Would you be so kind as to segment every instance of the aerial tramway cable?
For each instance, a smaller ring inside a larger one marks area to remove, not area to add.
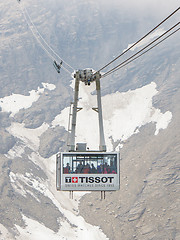
[[[41,47],[47,54],[53,62],[53,64],[55,67],[58,73],[60,73],[60,69],[61,67],[66,71],[71,74],[71,73],[67,68],[67,67],[62,66],[62,62],[74,71],[74,68],[63,60],[53,49],[46,41],[39,32],[35,25],[34,24],[25,6],[21,7],[21,1],[17,1],[20,3],[21,10],[28,25],[32,33],[40,45]],[[140,53],[164,36],[179,24],[180,22],[179,22],[172,27],[153,41],[151,42],[139,51],[119,64],[115,67],[105,73],[101,76],[102,78],[107,76],[125,66],[135,60],[149,51],[169,37],[178,31],[179,29],[175,30],[174,32],[170,34],[162,40],[144,52]],[[111,64],[122,56],[134,47],[140,42],[144,39],[156,29],[160,26],[171,17],[178,11],[180,10],[179,6],[177,9],[168,16],[155,27],[136,42],[124,51],[118,56],[103,67],[96,72],[98,72],[102,71],[105,68]],[[60,60],[60,64],[57,64],[56,60],[57,60],[53,55],[53,54]]]
[[[178,11],[180,10],[180,7],[179,7],[167,17],[156,26],[141,38],[136,42],[128,48],[115,58],[107,64],[101,68],[96,72],[98,72],[102,71],[104,69],[118,59],[130,50],[135,46],[141,41],[145,38],[160,26],[171,17]]]
[[[131,60],[125,63],[121,66],[120,66],[116,69],[112,71],[112,72],[105,75],[106,76],[102,75],[102,78],[107,76],[126,66],[127,65],[140,57],[155,47],[161,43],[174,34],[178,31],[180,30],[180,28],[177,29],[167,36],[157,43],[150,48],[148,49],[144,52],[139,55]]]
[[[33,35],[36,39],[40,45],[41,47],[46,53],[53,62],[55,62],[56,58],[51,54],[49,50],[51,50],[55,56],[59,59],[60,59],[61,63],[59,66],[63,68],[64,70],[70,74],[73,74],[67,68],[62,65],[62,61],[64,63],[70,68],[74,71],[74,68],[64,61],[52,48],[46,41],[39,32],[34,24],[31,19],[30,15],[29,15],[27,10],[24,6],[24,10],[20,2],[20,7],[26,22],[31,31]],[[40,40],[41,38],[42,40],[42,41]],[[46,46],[43,45],[45,44]],[[43,44],[42,42],[43,40]],[[47,48],[48,46],[48,50]]]
[[[54,54],[60,61],[64,61],[62,62],[64,63],[70,68],[74,71],[74,68],[66,62],[65,61],[65,60],[60,57],[53,49],[42,36],[34,24],[25,6],[24,5],[24,9],[26,13],[26,14],[28,17],[32,25],[35,29],[38,34],[42,40],[46,45]]]
[[[169,35],[157,44],[156,44],[152,47],[146,51],[142,54],[141,54],[140,53],[150,46],[164,36],[169,32],[180,24],[180,22],[178,22],[164,33],[162,34],[154,40],[148,44],[143,48],[133,55],[125,60],[125,61],[122,62],[118,65],[102,75],[102,77],[105,77],[116,71],[133,61],[143,55],[150,50],[161,43],[161,42],[169,37],[178,31],[180,29],[178,29],[171,34]],[[138,56],[139,57],[134,58],[134,57],[139,54],[141,55]],[[129,61],[130,60],[132,61]]]

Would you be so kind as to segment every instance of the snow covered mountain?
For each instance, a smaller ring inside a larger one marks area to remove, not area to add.
[[[0,170],[0,240],[73,239],[122,239],[126,240],[133,239],[176,240],[180,239],[179,205],[179,168],[180,140],[179,125],[180,109],[178,103],[180,99],[180,53],[179,32],[136,61],[106,78],[102,79],[102,95],[105,135],[107,146],[109,151],[121,148],[121,191],[107,193],[105,200],[101,201],[98,193],[75,193],[74,200],[69,199],[68,193],[57,192],[55,188],[55,154],[59,151],[64,151],[66,146],[69,106],[73,96],[73,83],[71,75],[62,69],[59,75],[53,67],[53,62],[33,36],[23,16],[20,6],[25,6],[35,26],[49,45],[75,69],[82,69],[88,67],[98,69],[114,58],[131,44],[141,37],[179,6],[176,0],[170,1],[135,1],[77,0],[65,1],[59,0],[33,1],[8,1],[0,3],[1,22],[0,27],[0,84]],[[94,93],[94,85],[88,87],[81,84],[79,105],[84,108],[78,115],[77,141],[87,141],[89,147],[94,149],[98,148],[97,124],[96,113],[89,110],[96,105]],[[179,12],[146,40],[153,39],[179,21]]]

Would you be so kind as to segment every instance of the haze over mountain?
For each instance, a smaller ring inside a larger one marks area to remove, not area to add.
[[[35,26],[49,45],[69,64],[75,69],[91,68],[98,70],[118,55],[131,44],[135,42],[177,8],[179,4],[177,0],[167,1],[140,1],[73,0],[69,1],[56,0],[36,1],[0,1],[0,13],[1,17],[0,30],[0,84],[0,165],[1,169],[0,180],[0,239],[27,239],[31,240],[40,239],[118,239],[128,240],[133,239],[142,240],[146,239],[161,240],[180,240],[179,191],[179,170],[180,138],[179,129],[180,109],[179,105],[180,97],[180,32],[177,33],[142,57],[101,81],[105,132],[105,136],[109,151],[121,147],[121,187],[119,191],[106,193],[106,200],[101,201],[98,193],[75,193],[75,200],[70,200],[68,193],[57,192],[55,188],[55,154],[59,151],[65,151],[66,147],[68,116],[68,107],[73,98],[72,79],[71,74],[62,69],[59,75],[53,67],[53,61],[41,47],[32,34],[22,14],[21,7],[25,6]],[[96,132],[97,125],[95,121],[96,116],[88,110],[94,105],[93,84],[91,88],[81,86],[81,94],[82,98],[79,103],[84,109],[78,119],[78,124],[84,128],[77,128],[77,141],[88,140],[88,144],[93,148],[98,144],[98,136],[89,133]],[[179,11],[156,31],[157,36],[179,21]],[[104,70],[106,71],[117,65],[119,61]],[[74,71],[68,68],[70,72]]]

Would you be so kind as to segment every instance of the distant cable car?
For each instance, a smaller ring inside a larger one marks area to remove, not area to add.
[[[60,73],[61,66],[63,62],[61,61],[59,65],[55,60],[53,64],[53,65],[58,73]]]
[[[57,154],[56,159],[56,186],[57,190],[66,191],[70,191],[72,198],[73,196],[73,191],[101,191],[101,198],[105,198],[105,191],[114,191],[119,189],[120,185],[120,152],[106,152],[106,148],[104,134],[102,114],[101,94],[100,85],[100,78],[101,76],[99,72],[93,73],[92,69],[86,69],[84,70],[79,70],[74,74],[75,82],[75,86],[73,108],[70,108],[69,120],[69,124],[68,128],[69,132],[68,144],[69,150],[68,152],[62,152]],[[79,84],[80,80],[86,84],[84,85],[89,85],[93,82],[96,81],[97,101],[98,107],[92,109],[98,113],[99,125],[99,133],[100,137],[99,146],[99,151],[91,151],[86,147],[87,143],[77,143],[75,149],[75,135],[77,112],[83,108],[78,108],[78,104]]]

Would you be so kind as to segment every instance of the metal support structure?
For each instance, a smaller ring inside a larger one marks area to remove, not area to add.
[[[98,112],[99,128],[99,137],[100,135],[99,144],[99,150],[102,151],[106,151],[106,147],[105,143],[104,132],[103,123],[102,110],[101,95],[100,80],[100,78],[96,78],[96,86],[97,96]]]
[[[105,199],[105,191],[115,191],[119,189],[120,180],[119,177],[119,154],[116,152],[106,152],[105,138],[104,136],[103,119],[101,97],[101,90],[100,83],[101,75],[99,72],[93,73],[94,71],[91,69],[85,69],[83,70],[77,70],[74,75],[75,82],[74,95],[74,99],[70,106],[69,120],[68,125],[68,139],[67,144],[68,148],[68,152],[62,152],[57,154],[56,163],[56,186],[57,190],[65,191],[69,191],[69,197],[73,200],[73,191],[101,191],[101,200]],[[98,114],[99,130],[99,150],[89,150],[87,147],[87,143],[76,143],[75,138],[77,114],[82,108],[78,107],[79,93],[79,89],[80,81],[88,86],[94,81],[96,85],[97,99],[97,106],[92,109]],[[102,167],[103,171],[98,172],[98,167]],[[107,173],[106,164],[109,166],[109,170]],[[90,165],[93,167],[86,167]],[[94,170],[96,171],[89,171]]]
[[[69,198],[72,199],[73,199],[73,191],[69,191]]]
[[[75,151],[75,133],[76,125],[77,113],[78,109],[77,106],[78,102],[79,88],[79,79],[77,78],[75,78],[75,85],[74,100],[73,105],[72,120],[71,132],[70,136],[69,151]]]
[[[69,151],[75,151],[75,134],[76,126],[77,112],[81,110],[83,108],[79,108],[77,107],[78,103],[79,89],[79,85],[80,81],[84,82],[86,84],[84,85],[89,85],[93,82],[95,81],[96,82],[97,100],[97,108],[94,108],[92,109],[98,113],[99,129],[99,151],[104,152],[106,152],[106,148],[104,134],[103,122],[102,111],[101,95],[100,78],[101,76],[99,72],[95,72],[97,73],[93,74],[92,70],[86,69],[88,70],[79,70],[74,74],[75,82],[74,102],[72,103],[73,105],[72,114],[70,111],[70,116],[72,120],[71,123],[71,129],[68,129],[68,130],[70,134],[69,141],[68,140]]]
[[[105,199],[105,191],[101,191],[101,200]]]

